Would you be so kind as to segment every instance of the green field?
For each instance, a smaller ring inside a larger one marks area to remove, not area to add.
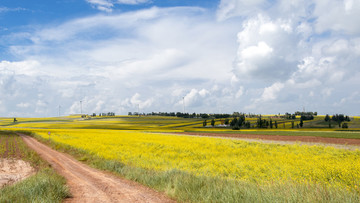
[[[337,122],[331,121],[332,128],[329,128],[329,123],[324,121],[324,116],[318,116],[313,120],[304,122],[303,128],[292,128],[292,121],[296,124],[300,122],[299,117],[293,120],[289,119],[271,118],[273,122],[278,121],[278,128],[274,128],[260,129],[256,128],[256,118],[246,118],[251,124],[251,128],[247,129],[233,130],[229,127],[216,127],[223,119],[215,119],[215,127],[210,127],[210,119],[208,119],[208,126],[203,128],[203,123],[204,119],[195,119],[171,117],[149,116],[138,117],[134,116],[99,117],[94,117],[85,119],[78,116],[71,116],[67,117],[43,118],[17,118],[18,122],[13,122],[13,118],[0,118],[0,128],[17,130],[36,129],[100,129],[123,130],[132,130],[154,132],[195,132],[218,133],[250,134],[273,135],[304,136],[313,136],[339,138],[347,138],[360,139],[360,118],[354,116],[348,124],[349,128],[345,129],[339,128]],[[262,117],[268,120],[271,117]]]

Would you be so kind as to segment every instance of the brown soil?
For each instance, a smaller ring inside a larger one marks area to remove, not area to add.
[[[268,135],[246,134],[232,134],[210,133],[206,133],[186,132],[181,132],[177,133],[174,134],[178,134],[190,135],[199,136],[216,137],[231,138],[240,138],[265,140],[278,141],[298,142],[313,143],[335,144],[338,145],[351,145],[360,146],[360,139],[335,138],[318,137],[314,136],[294,136],[272,135]]]
[[[3,154],[3,158],[7,158],[9,153],[9,147],[8,146],[9,140],[7,137],[5,140],[5,152]]]
[[[57,172],[66,178],[69,187],[72,194],[72,198],[68,198],[65,202],[146,202],[175,202],[162,194],[148,188],[137,183],[120,178],[109,173],[94,169],[78,161],[66,154],[58,152],[30,137],[25,135],[21,135],[26,144],[37,152],[44,160],[48,161]]]
[[[26,162],[22,160],[10,159],[0,159],[0,188],[6,185],[12,184],[16,182],[20,181],[26,178],[35,173],[35,169],[32,168],[29,163]]]

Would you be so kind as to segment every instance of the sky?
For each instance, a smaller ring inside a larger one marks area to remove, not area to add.
[[[300,111],[313,111],[323,115],[340,113],[353,116],[360,116],[360,22],[360,0],[200,0],[196,1],[186,0],[44,0],[0,0],[0,117],[51,117],[82,113],[114,112],[118,115],[125,115],[129,112],[146,112],[180,112],[197,113],[230,113],[235,112],[271,114]]]

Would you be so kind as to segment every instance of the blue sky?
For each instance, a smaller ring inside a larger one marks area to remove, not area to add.
[[[360,2],[356,0],[319,0],[315,1],[255,0],[184,1],[176,0],[161,1],[139,0],[104,0],[18,1],[2,0],[0,7],[0,116],[56,116],[61,105],[61,115],[80,113],[80,100],[85,113],[115,112],[121,114],[137,111],[138,104],[141,112],[172,112],[183,111],[183,97],[187,112],[230,113],[234,111],[266,114],[292,112],[304,109],[322,114],[344,113],[351,115],[359,115],[360,93],[359,88],[360,64],[360,24],[355,21],[360,18]]]

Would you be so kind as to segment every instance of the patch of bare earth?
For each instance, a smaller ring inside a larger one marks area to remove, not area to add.
[[[72,197],[66,200],[66,202],[128,202],[149,202],[147,203],[158,202],[164,203],[175,202],[164,195],[160,193],[134,182],[120,178],[120,177],[90,167],[80,162],[68,155],[54,150],[31,137],[25,135],[21,135],[27,145],[38,153],[41,157],[52,165],[52,166],[58,173],[66,178]]]
[[[292,144],[299,143],[297,144],[316,145],[321,145],[332,146],[337,148],[352,149],[352,150],[356,149],[360,149],[360,139],[335,138],[331,138],[311,136],[295,136],[273,135],[269,135],[247,134],[237,134],[207,133],[185,132],[173,133],[176,134],[199,136],[211,137],[228,138],[239,139],[249,141],[253,141],[271,143],[288,144]]]
[[[35,169],[31,167],[29,163],[22,160],[10,159],[0,159],[0,188],[6,185],[12,184],[16,182],[20,181],[30,176],[35,173]]]

